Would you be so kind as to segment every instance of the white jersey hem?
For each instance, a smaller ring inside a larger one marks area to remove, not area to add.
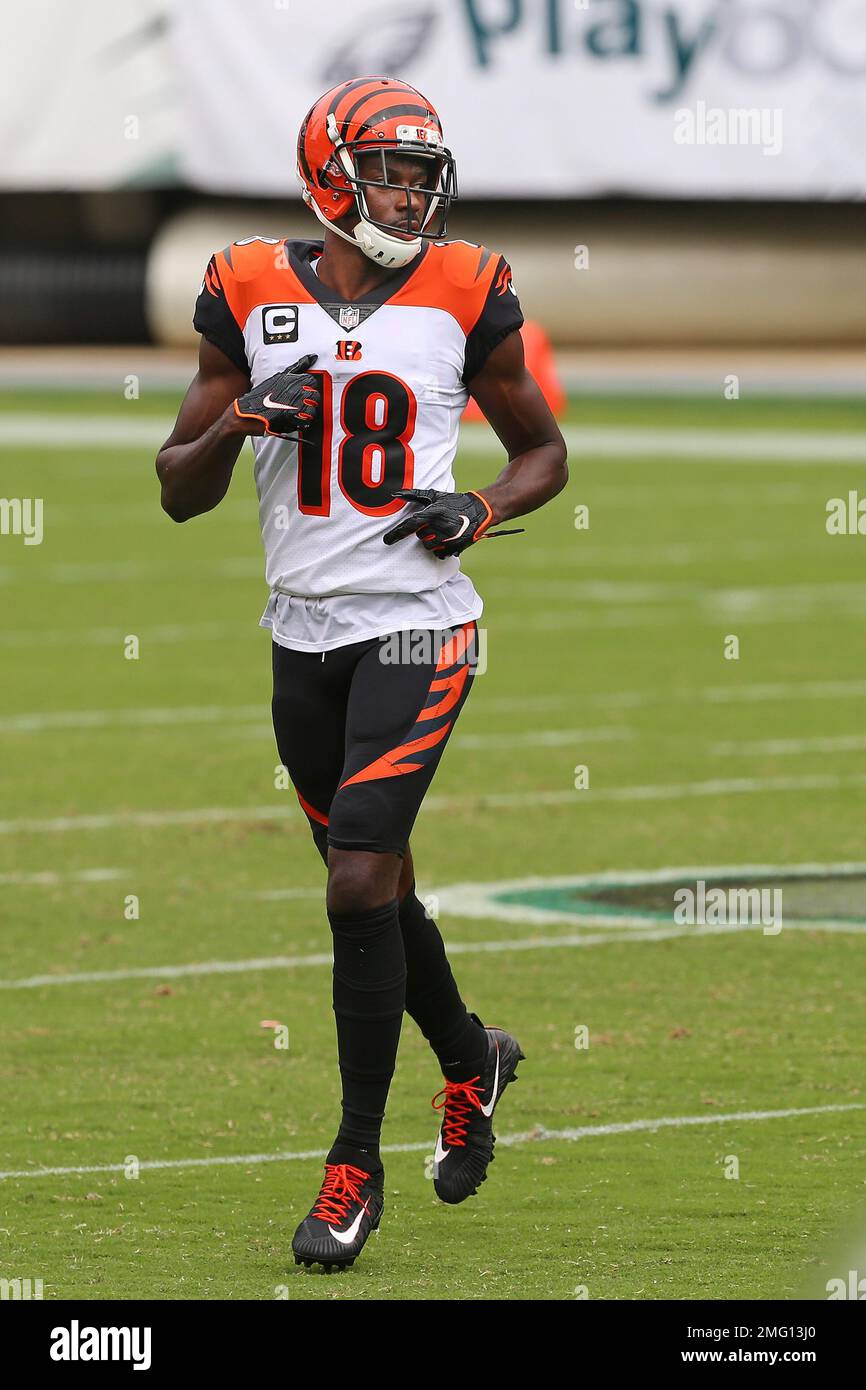
[[[420,610],[415,616],[394,617],[389,620],[385,618],[371,625],[363,626],[330,639],[324,638],[309,641],[287,635],[278,629],[273,611],[273,594],[269,600],[259,625],[271,631],[273,641],[284,648],[304,652],[326,652],[344,646],[385,636],[391,633],[416,629],[440,631],[474,621],[482,616],[484,605],[480,595],[474,590],[474,601],[447,614],[434,617]]]

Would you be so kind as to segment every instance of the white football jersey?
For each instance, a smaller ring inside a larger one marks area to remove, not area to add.
[[[353,595],[417,595],[440,588],[459,573],[459,558],[437,559],[413,536],[391,547],[381,539],[409,504],[392,496],[395,489],[415,487],[451,491],[460,417],[468,398],[467,386],[498,342],[524,322],[506,260],[483,247],[459,241],[428,243],[417,259],[357,301],[344,301],[318,278],[310,263],[322,254],[322,241],[253,239],[233,244],[211,258],[196,306],[194,325],[257,384],[309,354],[317,354],[311,370],[322,389],[322,409],[300,444],[267,435],[252,439],[267,580],[272,594],[314,599]]]

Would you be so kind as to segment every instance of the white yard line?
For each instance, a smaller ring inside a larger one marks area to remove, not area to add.
[[[553,604],[610,605],[618,609],[626,605],[699,607],[746,615],[756,609],[785,614],[793,604],[806,612],[817,604],[824,614],[831,604],[861,609],[866,601],[866,582],[860,580],[752,587],[715,587],[666,580],[652,581],[623,579],[543,578],[522,578],[516,585],[513,576],[486,578],[483,586],[485,595],[498,596],[536,608],[538,599]]]
[[[705,702],[712,703],[737,703],[856,698],[866,695],[866,678],[818,682],[791,682],[687,688],[653,691],[574,692],[567,695],[550,694],[483,697],[483,712],[498,713],[536,711],[599,705],[609,708],[635,708],[660,704]],[[0,716],[0,735],[78,728],[161,726],[230,722],[260,722],[267,717],[267,700],[257,704],[194,706],[158,706],[149,708],[66,710]],[[42,634],[40,644],[48,638]]]
[[[540,632],[564,634],[574,632],[634,632],[638,641],[648,629],[664,629],[681,634],[684,620],[683,610],[674,607],[610,608],[580,613],[561,604],[537,611],[511,612],[497,617],[494,631],[498,634],[516,632],[525,636]],[[727,631],[734,623],[740,624],[737,631],[791,624],[801,624],[807,620],[815,624],[829,616],[850,622],[861,621],[866,612],[866,590],[863,602],[839,604],[823,608],[820,603],[787,608],[755,607],[747,612],[715,603],[698,604],[696,622],[724,623]],[[707,615],[706,621],[700,617],[701,612]]]
[[[37,583],[69,585],[78,584],[139,584],[152,580],[165,580],[173,576],[179,580],[187,573],[182,567],[172,569],[157,559],[144,562],[44,563],[34,569],[32,565],[0,566],[0,585],[26,584],[31,591]],[[221,559],[209,566],[208,572],[211,579],[262,578],[262,562],[258,558],[241,556]]]
[[[715,1115],[669,1116],[562,1129],[548,1129],[539,1125],[528,1131],[497,1135],[497,1143],[509,1147],[532,1143],[573,1142],[588,1138],[638,1133],[651,1133],[666,1129],[756,1122],[859,1111],[866,1108],[865,1103],[840,1103],[780,1110],[749,1110]],[[326,1156],[327,1148],[310,1150],[214,1156],[196,1158],[142,1160],[137,1163],[138,1172],[232,1166],[242,1166],[284,1162],[320,1160]],[[128,1163],[99,1164],[41,1167],[0,1171],[0,1180],[106,1173],[127,1173]],[[432,1140],[381,1145],[381,1153],[428,1153],[432,1147]]]
[[[822,753],[836,753],[866,750],[866,735],[841,735],[794,739],[747,740],[719,742],[711,745],[710,750],[713,754],[749,756],[761,755],[782,756],[815,752]]]
[[[0,648],[34,648],[49,649],[58,646],[104,645],[122,647],[127,629],[101,627],[76,629],[71,627],[60,630],[47,630],[39,627],[27,630],[7,630],[0,633]],[[251,640],[262,642],[261,631],[255,622],[240,622],[235,624],[215,623],[161,625],[138,632],[142,645],[180,643],[196,640],[206,641]]]
[[[15,886],[56,886],[65,883],[94,883],[115,881],[124,877],[128,872],[127,870],[107,868],[93,868],[95,869],[73,871],[62,873],[51,871],[23,872],[0,874],[0,887]]]
[[[866,434],[849,432],[753,430],[601,426],[563,425],[562,429],[571,455],[610,458],[722,459],[747,465],[753,461],[821,463],[826,462],[861,464],[866,454]],[[130,404],[128,412],[107,416],[88,416],[80,414],[9,412],[0,416],[0,446],[60,450],[103,449],[113,451],[155,449],[163,444],[175,423],[167,417],[137,417],[135,402]],[[488,425],[471,423],[461,426],[461,447],[470,453],[499,456],[503,446]]]
[[[269,890],[261,890],[239,895],[243,897],[249,897],[259,901],[284,901],[314,899],[324,902],[325,893],[325,878],[318,887],[297,887]]]
[[[717,779],[692,783],[635,785],[578,791],[571,789],[528,791],[460,797],[434,794],[425,798],[421,813],[461,812],[579,804],[583,802],[635,802],[674,800],[684,798],[808,790],[835,790],[866,785],[865,773],[845,775],[822,774],[760,778]],[[174,825],[236,823],[285,818],[287,829],[300,828],[300,821],[289,817],[286,806],[265,805],[256,807],[213,807],[164,811],[133,811],[47,818],[26,818],[0,821],[0,835],[56,833],[71,831],[115,829],[121,827],[158,828]]]
[[[58,833],[81,830],[103,830],[121,827],[154,828],[182,825],[236,823],[286,818],[288,830],[292,828],[292,818],[287,816],[288,801],[285,805],[273,805],[254,807],[208,807],[185,810],[159,811],[132,811],[98,814],[0,821],[0,834],[35,833]]]
[[[635,737],[635,731],[626,725],[594,728],[554,730],[533,730],[511,733],[477,734],[456,732],[449,738],[449,745],[472,750],[499,749],[510,749],[522,747],[567,747],[580,743],[595,743],[627,741]],[[258,726],[225,727],[219,731],[223,737],[240,737],[273,741],[274,735],[271,723],[263,719]]]
[[[447,955],[494,954],[543,950],[580,949],[613,944],[639,944],[683,938],[702,938],[750,931],[760,936],[762,927],[749,923],[721,925],[647,927],[645,918],[588,914],[577,919],[574,915],[512,908],[520,920],[527,922],[542,920],[548,924],[565,920],[573,923],[577,920],[588,926],[603,926],[605,931],[472,942],[448,942]],[[42,975],[0,980],[0,991],[39,989],[43,987],[117,983],[140,979],[176,979],[333,966],[332,952],[302,955],[262,957],[230,961],[217,960],[185,964],[132,968],[126,970],[79,972],[62,975]],[[858,923],[831,921],[798,921],[784,924],[784,931],[815,931],[844,934],[858,934],[865,929]],[[454,915],[486,915],[481,912],[471,914],[460,905]]]
[[[523,747],[553,747],[570,746],[579,742],[593,743],[627,741],[634,737],[634,730],[624,725],[592,728],[553,730],[533,730],[508,734],[475,734],[456,732],[449,742],[467,749],[489,749]]]
[[[793,699],[821,699],[858,698],[866,693],[866,680],[860,679],[814,682],[781,682],[738,686],[733,683],[729,686],[706,687],[700,692],[701,698],[711,703],[724,703],[778,701],[785,701]]]
[[[118,727],[163,726],[210,723],[260,721],[267,715],[267,703],[263,701],[257,704],[230,706],[172,706],[132,709],[113,709],[69,710],[40,713],[29,713],[0,717],[0,733],[26,733],[80,728],[91,729]]]
[[[595,800],[634,802],[710,796],[719,796],[804,790],[834,790],[866,784],[866,774],[835,775],[831,774],[817,774],[785,777],[716,779],[701,782],[657,785],[651,784],[575,792],[570,795],[586,796]],[[519,797],[514,797],[514,804],[519,804]]]

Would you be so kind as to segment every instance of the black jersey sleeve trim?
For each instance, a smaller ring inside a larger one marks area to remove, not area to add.
[[[511,288],[511,271],[506,259],[500,255],[481,314],[466,339],[462,381],[467,386],[483,367],[493,350],[511,333],[520,329],[524,322],[524,317],[517,297]]]
[[[211,256],[195,306],[193,325],[198,332],[221,351],[239,370],[248,375],[250,371],[243,334],[227,302],[215,258]]]

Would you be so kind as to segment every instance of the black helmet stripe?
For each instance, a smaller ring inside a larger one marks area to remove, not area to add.
[[[408,97],[423,101],[415,90],[407,86],[399,86],[392,89],[382,89],[378,92],[370,92],[357,100],[343,119],[341,133],[345,140],[349,123],[353,120],[359,110],[368,102],[378,96],[385,100],[395,97]],[[427,116],[434,115],[427,110]]]
[[[310,111],[304,120],[299,134],[298,149],[299,161],[303,173],[306,179],[310,184],[314,181],[305,148],[305,143],[306,135],[312,111]]]
[[[372,113],[369,118],[362,123],[361,129],[371,129],[375,124],[402,115],[419,117],[422,122],[431,118],[428,107],[417,104],[406,104],[391,107]],[[435,149],[431,149],[431,153],[435,153]]]
[[[337,89],[328,109],[328,115],[332,114],[336,115],[336,109],[340,102],[353,91],[357,90],[363,86],[368,86],[377,79],[374,78],[362,77],[343,84]]]

